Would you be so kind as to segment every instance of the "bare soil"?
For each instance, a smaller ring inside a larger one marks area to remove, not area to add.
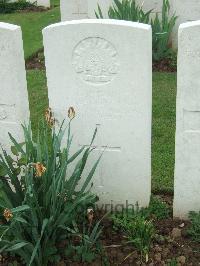
[[[40,49],[37,53],[30,58],[26,60],[26,68],[27,70],[36,69],[42,70],[45,69],[44,55],[43,50],[44,49]]]
[[[170,219],[159,221],[155,223],[156,229],[157,229],[158,239],[154,240],[151,249],[148,262],[141,262],[141,257],[139,253],[131,244],[127,244],[127,240],[125,236],[122,232],[112,230],[113,226],[112,221],[108,220],[104,221],[104,234],[102,237],[102,244],[104,245],[105,255],[109,261],[109,265],[118,265],[131,266],[138,265],[159,266],[170,265],[170,260],[176,260],[178,266],[184,265],[191,266],[196,266],[200,265],[200,245],[191,241],[187,234],[187,230],[189,223],[181,220],[173,220],[171,217]],[[74,262],[67,260],[63,260],[59,266],[65,265],[76,266],[87,265],[96,266],[105,265],[101,257],[94,262],[90,264],[80,263]],[[179,239],[173,239],[171,233],[174,228],[179,228],[184,224],[184,228],[181,229],[182,235]]]
[[[177,68],[176,59],[174,58],[168,58],[164,59],[161,59],[163,60],[153,62],[153,71],[158,72],[177,72]]]
[[[39,6],[32,6],[28,7],[22,10],[18,10],[17,12],[19,13],[23,13],[36,12],[44,12],[50,10],[50,8]]]
[[[141,257],[139,253],[128,241],[123,232],[114,230],[113,227],[113,221],[107,218],[102,221],[104,227],[102,236],[101,237],[101,243],[103,247],[103,255],[99,256],[93,263],[80,263],[74,262],[69,259],[65,258],[58,264],[55,266],[89,266],[114,265],[135,266],[139,265],[148,266],[179,266],[183,265],[188,266],[196,266],[200,265],[200,243],[196,243],[192,241],[187,232],[190,222],[177,219],[175,221],[171,216],[170,218],[153,222],[156,228],[156,236],[152,244],[148,260],[148,262],[141,262]],[[159,196],[172,208],[172,195],[168,195],[164,194]],[[7,257],[2,257],[0,264],[2,266],[8,266],[10,262],[15,259]],[[181,234],[178,236],[173,234],[173,230],[178,230]],[[170,264],[171,259],[172,260],[176,261],[176,264]],[[103,214],[98,214],[97,220]],[[105,264],[105,260],[110,264]]]

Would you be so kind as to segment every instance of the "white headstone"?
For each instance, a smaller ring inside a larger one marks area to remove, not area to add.
[[[98,4],[100,7],[104,18],[108,18],[108,11],[110,6],[115,6],[114,0],[87,0],[88,2],[88,17],[91,18],[96,18],[95,13],[95,11],[98,11]],[[146,12],[152,9],[153,17],[156,12],[161,13],[162,11],[162,6],[163,0],[136,0],[136,5],[137,5],[143,9]]]
[[[115,6],[114,1],[112,0],[61,0],[61,19],[62,21],[78,19],[91,18],[91,19],[96,18],[95,11],[98,11],[98,4],[100,7],[104,18],[108,18],[108,11],[110,6]],[[152,9],[153,9],[152,13],[157,13],[155,12],[161,13],[163,0],[136,0],[136,4],[142,7],[144,11],[148,11]]]
[[[81,20],[79,21],[65,22],[52,25],[43,30],[45,55],[47,73],[49,102],[57,118],[61,121],[66,115],[68,107],[73,106],[76,110],[77,116],[73,123],[74,137],[74,142],[76,150],[81,146],[89,144],[95,127],[98,127],[98,134],[94,144],[97,150],[93,152],[93,162],[105,148],[104,154],[95,176],[93,189],[100,197],[101,203],[126,204],[126,199],[129,204],[138,202],[140,206],[148,206],[151,192],[151,122],[152,88],[152,35],[150,26],[143,24],[113,20]]]
[[[96,18],[95,11],[98,11],[98,4],[100,7],[104,18],[108,18],[108,11],[110,6],[113,6],[114,1],[112,0],[87,0],[88,2],[88,17],[91,18]]]
[[[136,0],[136,3],[140,6],[141,6],[144,11],[146,12],[150,10],[152,10],[153,13],[157,13],[155,12],[161,13],[162,11],[163,0]]]
[[[61,21],[66,21],[80,19],[84,19],[88,17],[88,5],[87,1],[89,0],[60,0],[61,19]]]
[[[8,150],[10,148],[10,144],[8,134],[9,131],[19,142],[23,140],[23,136],[21,128],[21,123],[28,122],[29,114],[28,100],[25,68],[23,47],[22,40],[22,35],[20,27],[18,26],[0,22],[0,144]]]
[[[101,8],[104,18],[108,18],[108,10],[111,5],[114,5],[114,0],[61,0],[61,20],[63,21],[89,18],[92,19],[96,18],[95,11],[97,11],[98,3]],[[174,49],[177,49],[177,38],[178,28],[180,24],[185,22],[192,21],[200,19],[200,0],[169,0],[170,8],[169,16],[171,17],[174,13],[178,16],[175,27],[174,27],[172,35],[172,44]],[[136,0],[136,4],[142,7],[145,12],[146,12],[152,9],[151,17],[154,18],[156,13],[158,13],[161,19],[162,13],[163,0]],[[46,0],[39,0],[44,1]]]
[[[178,70],[178,81],[177,104],[176,141],[175,179],[174,198],[174,216],[183,218],[187,217],[189,211],[200,211],[200,77],[200,21],[196,22],[191,22],[183,24],[179,27]]]
[[[37,6],[42,6],[43,7],[50,8],[51,4],[50,5],[50,0],[25,0],[28,2],[33,3]],[[14,2],[18,2],[18,0],[10,0],[8,1],[13,3]]]
[[[30,0],[34,3],[35,1],[37,4],[37,6],[42,6],[48,8],[50,8],[51,4],[50,5],[50,0],[40,0],[34,1],[36,0]]]
[[[174,27],[172,39],[173,39],[173,47],[176,48],[177,48],[178,44],[178,29],[181,23],[189,22],[197,20],[200,20],[200,1],[198,0],[171,0],[172,2],[172,6],[173,12],[175,12],[178,17],[176,23],[175,27]]]

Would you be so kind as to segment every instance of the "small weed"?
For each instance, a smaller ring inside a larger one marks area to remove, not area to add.
[[[200,211],[198,212],[190,212],[189,214],[189,218],[191,222],[191,225],[188,231],[188,232],[192,239],[193,240],[198,243],[200,243]]]
[[[168,59],[169,58],[171,68],[176,69],[177,69],[177,54],[174,52],[173,52],[169,55]]]
[[[102,232],[102,227],[100,226],[101,220],[95,224],[93,228],[87,225],[84,225],[82,230],[79,229],[77,224],[75,224],[74,229],[70,230],[71,234],[71,241],[70,245],[66,248],[64,253],[66,257],[70,258],[74,261],[85,263],[90,263],[96,259],[97,255],[101,254],[103,252],[102,247],[100,243],[99,238]]]
[[[177,266],[177,262],[175,258],[174,258],[166,265],[169,266]]]
[[[149,207],[145,209],[144,208],[144,212],[146,212],[147,217],[150,217],[155,218],[159,220],[168,218],[170,215],[170,209],[168,205],[164,202],[159,199],[158,197],[152,196]]]
[[[19,266],[18,262],[16,261],[13,262],[11,263],[12,262],[8,263],[8,266]]]
[[[145,220],[147,219],[143,216],[141,211],[137,210],[135,212],[131,214],[119,215],[117,214],[112,216],[114,223],[114,229],[121,229],[126,235],[128,239],[128,242],[132,243],[135,248],[140,251],[141,256],[141,260],[142,262],[144,257],[147,262],[148,260],[148,255],[150,248],[151,243],[153,238],[154,238],[155,232],[154,226],[151,220]]]
[[[123,231],[126,235],[130,243],[141,252],[141,261],[145,257],[146,261],[148,261],[148,255],[151,243],[156,234],[154,226],[152,220],[157,219],[163,219],[168,218],[170,214],[170,210],[167,204],[163,202],[158,198],[154,196],[152,196],[149,207],[147,208],[143,208],[139,209],[139,206],[136,206],[135,210],[130,210],[125,213],[116,214],[112,216],[114,224],[114,230],[119,229]]]

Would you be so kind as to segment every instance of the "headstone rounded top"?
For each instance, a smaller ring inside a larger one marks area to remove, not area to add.
[[[200,20],[196,20],[198,21],[191,21],[180,24],[179,29],[180,30],[191,27],[200,26]]]
[[[82,24],[80,25],[86,24],[90,24],[107,25],[113,25],[130,27],[137,28],[143,30],[151,30],[151,26],[150,25],[137,22],[134,22],[122,20],[106,19],[84,19],[80,20],[76,20],[68,21],[52,24],[43,29],[43,31],[47,31],[45,30],[50,29],[61,26],[74,25],[75,25]]]
[[[2,22],[0,22],[0,29],[2,29],[11,30],[11,31],[20,29],[20,27],[16,25]]]

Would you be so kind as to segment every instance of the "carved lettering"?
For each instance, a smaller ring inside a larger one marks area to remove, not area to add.
[[[14,105],[0,104],[0,122],[4,122],[2,121],[9,122],[15,122],[16,118],[15,107]]]
[[[200,110],[198,111],[194,111],[184,110],[184,130],[187,131],[199,131],[200,133]]]
[[[194,58],[199,57],[200,57],[200,51],[193,51],[187,50],[186,53],[187,56],[192,57],[196,57]]]

